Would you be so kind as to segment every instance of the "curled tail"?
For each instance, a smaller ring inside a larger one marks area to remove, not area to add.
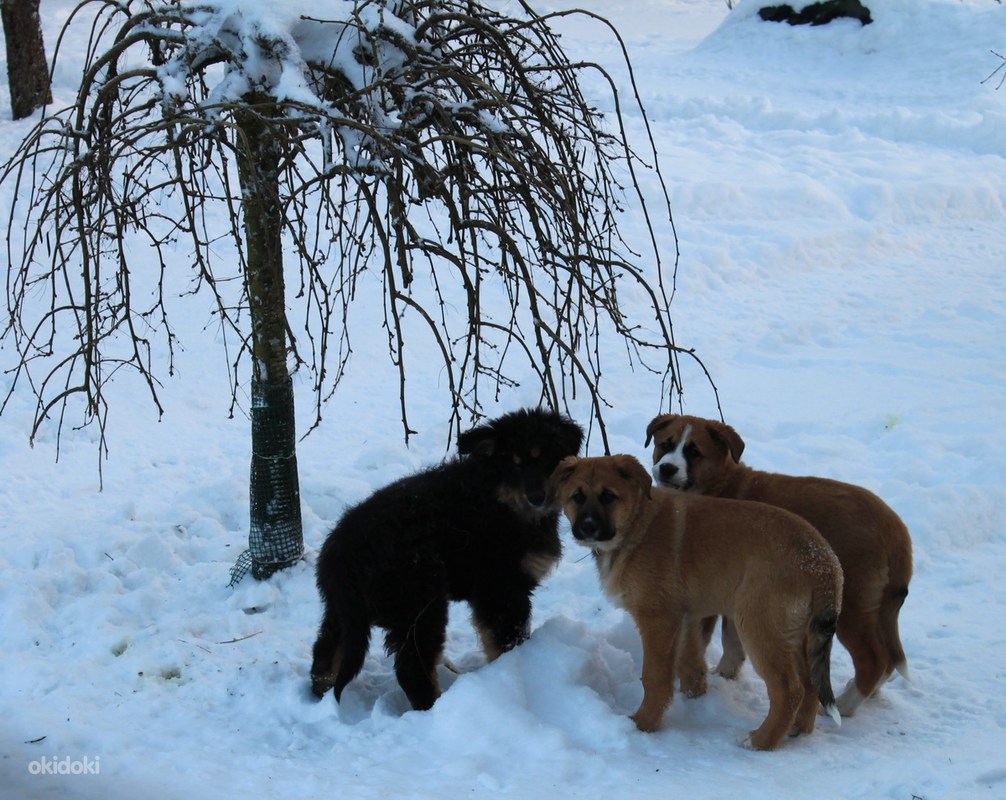
[[[838,611],[836,607],[829,607],[818,612],[811,620],[808,642],[808,656],[810,668],[811,682],[824,709],[838,725],[842,724],[832,687],[830,671],[832,645],[837,625]]]
[[[901,608],[908,594],[908,585],[912,572],[912,557],[910,539],[905,531],[905,546],[897,550],[890,558],[888,582],[882,597],[879,615],[881,634],[891,667],[896,670],[907,680],[909,676],[907,661],[900,638],[898,621]]]

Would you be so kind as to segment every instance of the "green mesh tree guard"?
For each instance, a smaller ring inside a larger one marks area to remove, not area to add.
[[[250,570],[254,578],[263,579],[300,559],[303,553],[302,521],[297,467],[293,385],[291,378],[279,384],[267,384],[253,380],[251,413],[252,429],[252,450],[250,482],[250,516],[249,549],[241,555],[231,571],[231,585],[237,584]]]

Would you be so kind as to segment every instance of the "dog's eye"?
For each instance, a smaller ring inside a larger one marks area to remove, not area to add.
[[[541,457],[541,452],[540,448],[536,447],[532,447],[529,454],[531,459],[535,460]]]
[[[688,443],[684,448],[683,453],[686,459],[691,459],[699,457],[701,454],[698,447],[693,443]]]
[[[606,489],[601,492],[599,496],[599,500],[602,505],[609,505],[617,499],[617,495],[610,490]]]
[[[667,453],[673,451],[676,446],[673,441],[669,439],[661,443],[661,449],[663,453]]]
[[[573,503],[577,505],[582,505],[586,499],[585,495],[582,490],[578,490],[572,494],[570,498]]]

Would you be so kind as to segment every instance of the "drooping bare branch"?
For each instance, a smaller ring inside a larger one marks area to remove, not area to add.
[[[364,270],[383,276],[388,353],[399,374],[403,428],[410,435],[406,386],[411,342],[424,330],[432,336],[451,397],[450,431],[482,412],[486,390],[494,397],[529,375],[539,382],[542,402],[561,407],[584,393],[590,400],[605,447],[605,361],[616,356],[603,344],[616,335],[631,366],[654,374],[664,403],[680,396],[678,349],[668,313],[678,256],[658,244],[674,226],[651,140],[631,143],[621,117],[624,99],[603,67],[569,60],[550,25],[560,15],[538,16],[522,1],[516,18],[466,0],[360,0],[346,19],[299,18],[286,28],[205,3],[83,0],[74,16],[93,15],[92,39],[79,92],[72,106],[42,120],[0,175],[13,183],[17,202],[8,221],[7,321],[2,335],[13,341],[21,357],[11,391],[25,383],[37,399],[35,430],[54,415],[60,429],[70,409],[104,432],[108,411],[107,383],[114,371],[127,367],[142,376],[159,411],[159,382],[172,372],[175,335],[170,323],[167,271],[182,259],[191,265],[190,293],[210,293],[230,351],[235,396],[252,349],[237,173],[240,118],[254,117],[284,144],[278,171],[282,192],[287,285],[295,288],[299,305],[287,310],[291,362],[313,378],[316,420],[344,376],[354,348],[350,309]],[[580,90],[581,78],[589,73],[610,86],[615,112],[605,120]],[[153,251],[158,272],[144,276],[131,269],[130,254],[141,245]],[[643,241],[628,241],[618,222],[632,213]],[[648,199],[638,177],[651,171],[662,195]],[[214,255],[222,240],[238,255],[234,264]],[[634,86],[627,96],[639,108]]]

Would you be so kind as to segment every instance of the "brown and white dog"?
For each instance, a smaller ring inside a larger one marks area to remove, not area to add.
[[[765,721],[742,742],[753,749],[774,750],[786,735],[812,732],[820,702],[839,722],[830,680],[830,651],[840,607],[842,574],[834,553],[816,530],[797,516],[765,504],[728,501],[653,490],[648,469],[630,455],[589,458],[567,457],[551,477],[575,539],[593,551],[602,587],[608,596],[630,613],[641,635],[643,701],[631,718],[641,731],[655,731],[673,697],[676,670],[681,669],[682,688],[696,694],[706,689],[702,619],[719,614],[730,615],[758,673],[766,683],[770,707]]]
[[[668,414],[655,417],[647,428],[646,446],[653,440],[653,475],[659,486],[698,495],[764,502],[796,513],[816,527],[835,551],[844,571],[844,596],[836,636],[852,656],[855,675],[836,702],[842,715],[849,716],[896,670],[908,678],[907,664],[899,633],[898,619],[912,573],[912,543],[906,527],[896,513],[872,492],[860,487],[820,477],[798,477],[758,471],[740,463],[745,444],[733,428],[720,422],[696,417]],[[724,619],[724,657],[716,671],[733,678],[745,656]]]

